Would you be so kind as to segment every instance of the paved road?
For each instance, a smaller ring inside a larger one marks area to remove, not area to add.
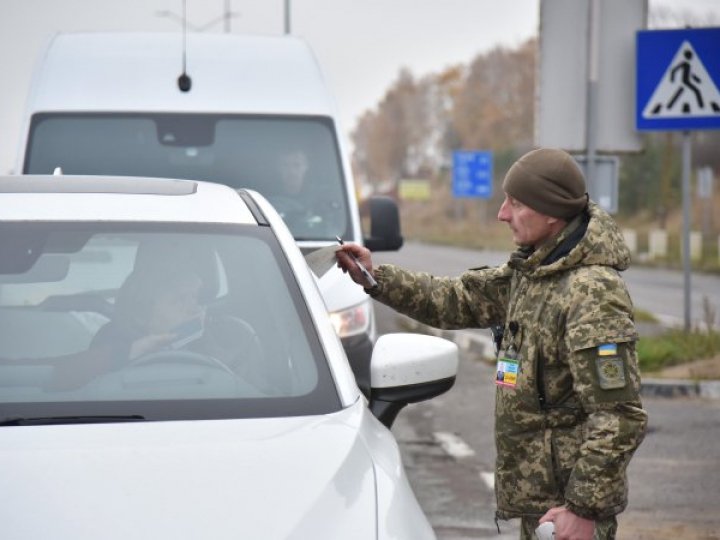
[[[627,283],[635,305],[658,316],[663,320],[682,325],[684,318],[684,309],[683,274],[679,271],[634,266],[622,274]],[[468,268],[484,265],[496,265],[505,262],[508,257],[508,252],[480,251],[441,246],[431,246],[415,243],[408,243],[397,253],[378,253],[375,258],[380,262],[397,263],[414,270],[428,271],[438,275],[456,275]],[[703,306],[705,298],[716,313],[714,322],[717,326],[720,322],[720,276],[694,273],[691,277],[691,314],[695,324],[704,326],[705,319]]]
[[[492,474],[495,452],[492,440],[494,387],[492,367],[469,354],[462,357],[457,383],[450,392],[431,401],[411,406],[401,413],[393,429],[400,443],[411,482],[440,540],[462,540],[482,538],[517,539],[517,523],[500,523],[502,534],[498,535],[493,521],[494,509]],[[649,433],[634,459],[629,470],[631,485],[629,509],[621,516],[620,540],[720,539],[720,428],[720,400],[653,398],[644,401],[650,415]],[[376,262],[396,262],[410,268],[429,270],[438,275],[453,275],[470,266],[501,263],[507,255],[410,244],[398,253],[376,255]],[[645,310],[657,305],[667,315],[682,314],[682,305],[662,301],[663,297],[673,297],[682,286],[681,273],[639,269],[627,274],[627,279],[637,305]],[[380,332],[398,331],[396,314],[382,306],[377,307]],[[697,294],[707,294],[720,304],[720,278],[709,278],[707,284],[697,279],[694,286],[710,288]]]

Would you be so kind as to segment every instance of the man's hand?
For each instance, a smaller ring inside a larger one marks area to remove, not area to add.
[[[354,282],[361,285],[366,288],[372,287],[371,285],[356,264],[353,257],[372,274],[372,263],[371,252],[366,248],[357,244],[349,243],[344,243],[336,253],[336,257],[338,262],[338,266],[344,273],[348,273]]]
[[[553,522],[555,527],[555,540],[592,540],[594,532],[594,521],[586,519],[576,515],[563,506],[552,508],[541,517],[539,523]]]

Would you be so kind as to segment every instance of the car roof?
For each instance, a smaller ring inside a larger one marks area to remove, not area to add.
[[[16,176],[0,176],[0,220],[63,221],[119,221],[190,222],[252,224],[258,223],[253,211],[238,193],[228,186],[202,181],[130,177],[55,175],[20,175]]]

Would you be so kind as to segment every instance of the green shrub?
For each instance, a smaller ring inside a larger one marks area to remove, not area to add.
[[[635,308],[634,314],[635,322],[655,323],[659,323],[657,317],[651,313],[645,310],[639,308]]]

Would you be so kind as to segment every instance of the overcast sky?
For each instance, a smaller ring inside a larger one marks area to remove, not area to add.
[[[338,103],[343,130],[349,132],[362,112],[375,106],[395,79],[400,68],[407,67],[418,77],[458,63],[466,63],[476,55],[498,45],[513,47],[538,33],[539,0],[292,0],[292,33],[305,38],[314,50]],[[7,173],[13,168],[17,153],[18,133],[35,60],[50,36],[57,32],[105,30],[170,31],[180,30],[181,0],[0,0],[0,173]],[[281,34],[284,30],[284,0],[187,0],[189,25],[207,32],[223,32],[222,15],[226,5],[230,5],[232,31],[238,33]],[[650,0],[651,8],[662,5],[678,10],[689,10],[701,16],[710,14],[720,21],[720,0]]]

